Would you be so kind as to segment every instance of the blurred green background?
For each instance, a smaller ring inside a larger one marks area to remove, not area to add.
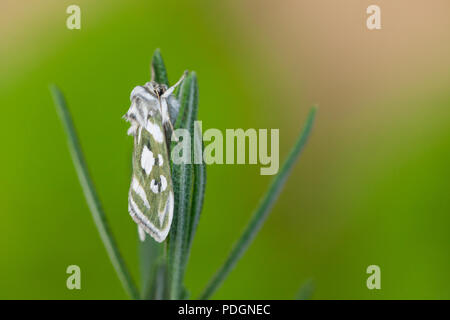
[[[126,297],[103,247],[82,194],[47,85],[57,83],[66,95],[95,184],[122,252],[137,281],[138,273],[136,226],[126,211],[132,141],[126,136],[127,125],[121,118],[128,108],[131,89],[149,80],[149,63],[155,47],[161,49],[172,83],[187,69],[197,71],[200,89],[200,115],[204,128],[280,128],[280,160],[284,159],[298,134],[311,104],[319,103],[319,113],[311,139],[264,228],[214,298],[220,299],[292,299],[303,282],[312,277],[317,285],[313,299],[413,299],[450,298],[450,168],[450,3],[446,1],[330,1],[260,1],[256,0],[204,1],[20,1],[0,0],[0,89],[2,153],[2,179],[0,197],[0,299],[122,299]],[[206,201],[188,267],[186,283],[195,298],[225,258],[266,189],[271,177],[259,176],[259,165],[212,165],[208,167]],[[379,4],[382,11],[382,30],[370,31],[365,28],[366,9],[369,4]],[[82,290],[66,290],[66,267],[72,263],[81,266]],[[73,3],[81,7],[81,30],[66,29],[66,8]],[[381,266],[381,290],[366,289],[366,267],[373,264]]]

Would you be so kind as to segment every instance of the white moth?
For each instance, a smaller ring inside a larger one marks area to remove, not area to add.
[[[174,198],[169,159],[170,135],[173,130],[172,120],[174,121],[178,112],[179,106],[178,102],[172,94],[174,90],[184,79],[186,72],[177,83],[168,89],[166,85],[153,81],[154,77],[152,74],[152,81],[142,86],[138,86],[133,89],[130,96],[131,105],[124,117],[131,125],[127,133],[134,137],[133,164],[133,171],[128,198],[128,209],[131,216],[138,226],[138,230],[141,241],[145,240],[145,233],[151,235],[156,241],[161,242],[165,240],[169,232],[173,216]]]

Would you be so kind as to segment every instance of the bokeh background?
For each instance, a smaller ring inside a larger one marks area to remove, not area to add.
[[[299,133],[311,104],[319,104],[319,113],[313,135],[266,224],[246,254],[214,297],[225,299],[292,299],[303,282],[313,277],[316,287],[313,298],[322,299],[450,299],[450,90],[450,3],[446,0],[355,0],[337,1],[333,0],[127,1],[0,0],[0,72],[1,138],[2,144],[0,198],[0,299],[118,299],[127,298],[107,257],[82,194],[47,85],[57,83],[66,95],[95,184],[116,238],[136,281],[138,274],[136,227],[127,213],[131,140],[126,135],[127,125],[121,118],[129,105],[130,89],[149,80],[149,63],[155,47],[161,49],[172,82],[186,69],[197,71],[200,88],[200,115],[204,128],[280,128],[280,159],[284,159]],[[206,200],[188,268],[186,284],[195,298],[224,260],[271,180],[259,174],[259,166],[253,165],[209,165]],[[66,267],[72,263],[82,267],[82,290],[66,290]],[[366,9],[371,3],[381,6],[382,31],[369,31],[366,27]],[[81,6],[81,30],[66,29],[66,8],[73,3]],[[381,267],[381,290],[366,289],[366,268],[373,263]]]

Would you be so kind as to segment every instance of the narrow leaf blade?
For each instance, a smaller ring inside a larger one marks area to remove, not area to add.
[[[172,179],[175,197],[174,215],[169,236],[168,249],[168,285],[169,299],[179,299],[182,292],[182,285],[184,273],[184,265],[183,260],[184,254],[185,242],[188,223],[187,221],[189,213],[192,188],[192,163],[172,164]],[[175,125],[175,129],[181,128],[188,129],[191,133],[193,129],[193,122],[196,116],[195,113],[198,102],[198,88],[195,73],[191,73],[183,80],[180,96],[180,111]]]
[[[159,49],[155,49],[152,59],[152,74],[153,80],[157,82],[157,83],[164,84],[168,86],[169,86],[169,82],[167,73],[164,62]]]
[[[130,274],[120,253],[115,240],[113,236],[93,183],[89,174],[73,123],[64,96],[57,86],[53,85],[50,88],[58,114],[62,123],[67,136],[69,148],[74,165],[85,197],[93,218],[109,257],[124,288],[128,294],[133,299],[138,299],[139,295]]]
[[[242,235],[233,248],[227,259],[223,265],[214,276],[200,297],[200,299],[207,299],[211,297],[220,286],[242,256],[248,248],[254,238],[261,228],[278,197],[293,167],[305,145],[311,132],[315,117],[316,109],[314,106],[309,114],[304,128],[296,143],[288,156],[286,161],[273,181]]]
[[[188,261],[193,241],[197,228],[200,217],[203,207],[207,176],[206,175],[206,165],[203,160],[203,157],[201,157],[201,164],[194,164],[193,187],[192,201],[190,215],[186,244],[184,262],[186,267]],[[201,155],[203,155],[204,148],[201,134],[201,130],[194,138],[194,143],[197,145],[193,148],[201,150]]]
[[[163,263],[162,259],[163,259],[164,250],[163,244],[157,242],[152,238],[147,235],[144,241],[137,240],[139,241],[139,260],[141,279],[141,299],[146,300],[150,299],[154,299],[157,273],[159,269],[159,265]]]

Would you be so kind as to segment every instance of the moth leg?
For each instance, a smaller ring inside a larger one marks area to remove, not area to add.
[[[178,136],[176,134],[171,122],[169,120],[170,127],[168,131],[171,131],[167,133],[169,133],[171,138],[169,139],[173,140],[172,139],[176,142],[179,142]]]
[[[138,230],[139,238],[141,242],[144,242],[145,240],[146,235],[144,230],[138,223]]]
[[[170,117],[169,117],[165,124],[166,124],[173,133],[174,129],[172,122],[170,121]]]

